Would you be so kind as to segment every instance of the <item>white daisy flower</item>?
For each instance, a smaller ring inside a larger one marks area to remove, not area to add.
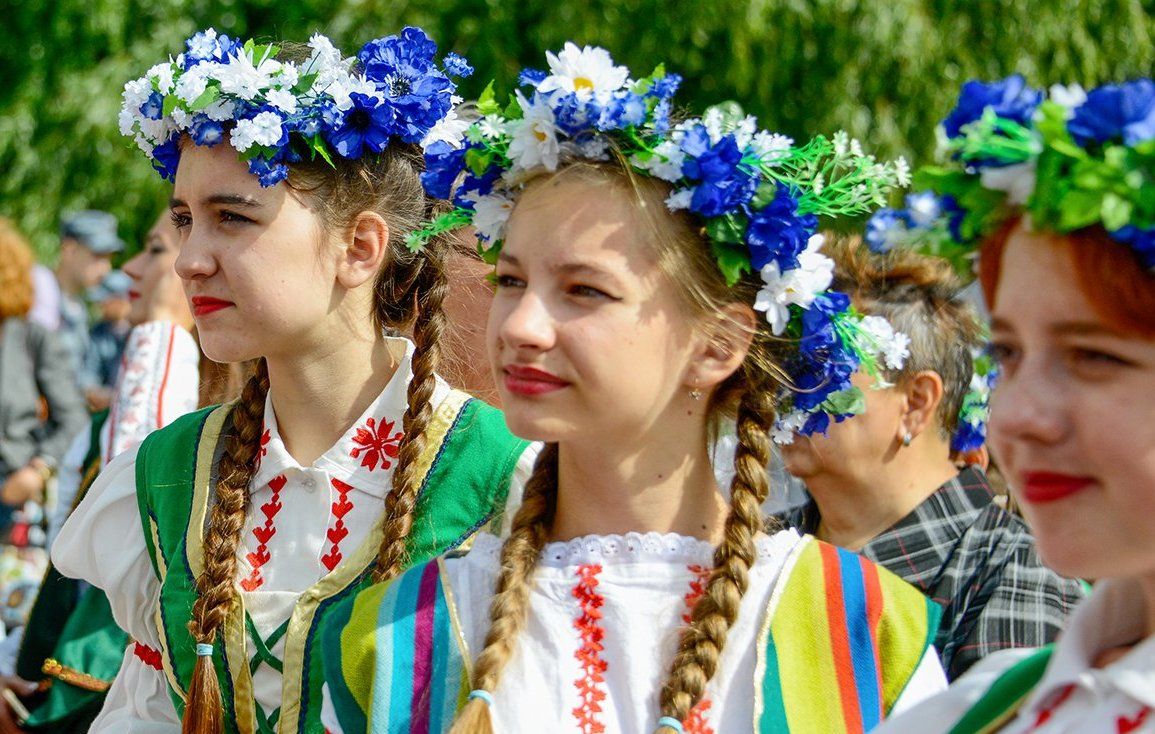
[[[782,272],[777,262],[772,261],[762,268],[761,275],[764,284],[756,296],[754,309],[764,312],[774,334],[779,335],[783,333],[790,319],[790,305],[797,305],[805,309],[809,307],[817,296],[828,289],[833,279],[834,261],[819,252],[823,242],[822,234],[810,237],[807,248],[798,257],[799,267]]]
[[[272,106],[287,114],[292,114],[296,112],[298,107],[298,101],[295,95],[288,91],[283,89],[273,89],[266,93],[265,97],[267,102]]]
[[[537,89],[543,93],[559,90],[568,93],[576,93],[579,99],[586,100],[593,96],[604,96],[625,86],[629,75],[628,67],[615,66],[610,55],[605,49],[587,46],[580,48],[568,41],[559,55],[547,51],[546,55],[551,74],[538,84]]]
[[[474,205],[474,214],[472,223],[478,234],[485,241],[491,243],[501,239],[503,229],[512,211],[515,200],[502,194],[476,195],[469,196]]]
[[[271,86],[271,75],[280,69],[280,63],[266,58],[256,65],[246,52],[231,59],[229,63],[220,65],[213,71],[213,75],[220,83],[223,92],[237,96],[245,100],[251,100],[259,93]]]
[[[354,106],[350,96],[355,92],[380,99],[376,84],[362,75],[349,75],[345,74],[334,80],[326,91],[332,98],[337,108],[342,111],[347,111]]]
[[[558,164],[559,144],[554,113],[545,99],[535,95],[533,101],[527,100],[519,90],[516,96],[523,111],[523,118],[518,121],[510,121],[508,125],[512,134],[508,150],[508,155],[512,162],[511,172],[522,171],[542,166],[549,170],[556,170]]]
[[[909,356],[910,339],[906,334],[896,331],[887,319],[874,315],[869,315],[862,318],[858,325],[861,331],[866,334],[878,355],[882,357],[886,367],[893,370],[900,370]]]
[[[455,149],[459,149],[464,146],[465,133],[470,127],[470,122],[459,117],[455,109],[450,109],[447,115],[436,123],[421,141],[422,148],[426,149],[436,142],[441,141],[448,143]]]

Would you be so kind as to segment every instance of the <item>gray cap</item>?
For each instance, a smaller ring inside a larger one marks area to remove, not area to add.
[[[74,239],[91,251],[97,254],[111,254],[121,251],[124,247],[124,243],[117,234],[117,221],[114,215],[107,212],[95,210],[83,210],[64,216],[61,225],[61,237]]]
[[[125,298],[132,285],[132,280],[127,274],[120,270],[114,270],[105,275],[99,284],[89,289],[87,295],[89,301],[98,303],[112,297]]]

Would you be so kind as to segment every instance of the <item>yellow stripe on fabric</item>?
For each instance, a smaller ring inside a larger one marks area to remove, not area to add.
[[[203,538],[212,478],[213,461],[220,434],[225,421],[232,409],[234,403],[228,403],[220,406],[211,412],[204,422],[198,446],[189,524],[186,533],[186,557],[194,578],[199,578],[204,569]]]
[[[375,641],[378,618],[378,611],[389,588],[390,583],[381,583],[368,588],[358,594],[353,601],[353,606],[348,623],[340,633],[340,650],[342,678],[361,711],[368,712],[375,669]]]
[[[282,701],[282,709],[277,728],[279,732],[297,732],[304,672],[304,660],[308,634],[319,606],[325,600],[339,593],[362,575],[377,558],[382,539],[381,523],[376,523],[368,536],[351,556],[304,593],[295,605],[285,638]],[[461,408],[470,399],[467,394],[453,390],[435,409],[425,434],[425,446],[415,463],[415,480],[419,487],[423,484]]]
[[[439,568],[439,574],[454,638],[460,651],[466,680],[472,682],[472,659],[460,619],[455,594],[451,586],[443,558],[439,557],[435,560]],[[459,701],[459,709],[463,702]]]
[[[929,629],[930,621],[928,612],[929,600],[917,589],[887,570],[880,567],[878,571],[883,601],[883,610],[877,637],[882,670],[882,684],[885,709],[887,715],[906,687],[926,652],[936,630]]]
[[[827,616],[827,603],[821,552],[818,542],[808,542],[788,578],[780,578],[778,584],[787,584],[770,625],[777,654],[784,708],[792,731],[831,734],[845,734],[846,726],[837,689],[829,687],[837,678]]]
[[[762,687],[759,683],[764,680],[767,673],[767,658],[768,644],[773,618],[780,602],[786,585],[786,581],[790,576],[799,557],[812,540],[812,536],[803,536],[801,540],[791,551],[784,562],[765,609],[756,639],[755,682],[755,691],[753,711],[753,731],[757,732],[765,706],[765,701]]]
[[[162,604],[158,601],[154,613],[154,623],[158,633],[162,667],[163,672],[172,690],[187,704],[187,695],[183,689],[175,672],[172,667],[169,643],[166,633],[162,612]],[[155,556],[158,573],[160,578],[166,578],[168,571],[164,555],[160,550],[159,527],[153,518],[149,516],[149,529],[154,548],[158,549]]]
[[[257,731],[256,704],[250,668],[248,664],[248,640],[244,622],[245,614],[243,599],[238,592],[238,601],[224,622],[223,641],[226,652],[229,674],[233,684],[233,696],[237,730],[241,734],[253,734]]]

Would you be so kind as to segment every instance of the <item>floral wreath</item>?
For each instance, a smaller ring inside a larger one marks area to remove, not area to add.
[[[1087,92],[1077,85],[1052,87],[1048,93],[1029,87],[1020,75],[990,83],[971,81],[963,85],[957,105],[940,126],[940,150],[950,159],[948,165],[924,167],[914,175],[916,185],[938,194],[940,212],[930,217],[903,220],[899,213],[879,214],[907,226],[908,232],[894,231],[891,243],[911,237],[924,249],[947,257],[964,269],[981,240],[1015,213],[1026,212],[1032,227],[1065,233],[1100,224],[1114,240],[1131,248],[1145,268],[1155,273],[1155,83],[1150,78],[1105,85]]]
[[[214,146],[226,139],[266,188],[287,178],[289,164],[319,156],[333,166],[334,155],[349,159],[383,152],[393,139],[426,147],[437,141],[456,139],[465,126],[455,115],[456,87],[448,75],[465,77],[474,71],[463,57],[450,53],[439,67],[434,59],[438,47],[420,28],[406,27],[401,34],[369,41],[354,58],[346,58],[324,35],[314,35],[308,43],[311,53],[304,63],[277,60],[278,46],[237,41],[210,28],[187,39],[185,52],[151,68],[143,77],[126,83],[119,120],[122,134],[132,137],[164,179],[173,180],[180,157],[179,138],[185,134],[197,145]]]
[[[431,197],[451,199],[455,207],[410,236],[409,245],[416,249],[440,233],[471,223],[476,228],[481,256],[493,264],[501,247],[504,227],[528,173],[556,169],[564,157],[607,161],[614,150],[638,173],[654,176],[674,185],[666,204],[671,211],[688,210],[702,221],[716,261],[731,286],[745,273],[759,272],[764,283],[752,307],[765,313],[773,333],[796,340],[799,350],[786,366],[791,380],[773,436],[777,442],[790,442],[796,433],[811,434],[864,409],[863,393],[849,382],[860,366],[881,381],[880,362],[893,369],[902,364],[908,341],[881,318],[860,316],[845,294],[830,290],[834,262],[820,253],[822,236],[815,234],[819,216],[855,215],[882,204],[892,187],[909,183],[906,162],[879,163],[843,132],[796,146],[790,138],[761,129],[733,103],[712,107],[701,117],[671,125],[672,99],[682,79],[659,66],[650,76],[636,80],[603,49],[567,43],[560,53],[546,53],[549,71],[522,70],[519,79],[521,87],[504,107],[497,102],[491,84],[478,101],[478,118],[454,140],[440,140],[427,147],[423,183]]]

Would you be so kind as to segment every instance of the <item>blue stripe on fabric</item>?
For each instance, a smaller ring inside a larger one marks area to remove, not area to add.
[[[434,608],[433,655],[431,677],[430,731],[439,733],[448,729],[448,724],[453,720],[456,707],[456,686],[449,687],[452,674],[457,673],[454,656],[456,645],[450,634],[450,620],[446,597],[443,588],[444,579],[439,577]]]
[[[841,581],[852,665],[864,731],[870,731],[881,722],[881,697],[877,663],[867,610],[866,592],[860,559],[855,553],[838,547]]]
[[[420,584],[420,574],[404,573],[391,583],[380,606],[375,637],[376,673],[370,702],[371,714],[371,731],[393,732],[402,722],[408,722],[412,691],[412,679],[414,659],[414,616]]]

